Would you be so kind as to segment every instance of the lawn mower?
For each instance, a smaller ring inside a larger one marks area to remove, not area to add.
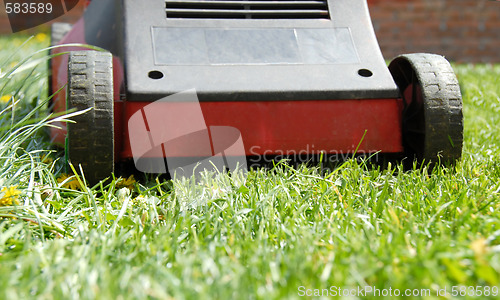
[[[462,100],[458,81],[448,61],[438,54],[410,54],[398,56],[387,66],[379,47],[372,25],[366,0],[92,0],[88,5],[82,18],[73,25],[52,24],[52,45],[81,43],[98,47],[102,50],[71,46],[52,49],[52,54],[64,54],[51,58],[50,93],[63,89],[53,97],[52,110],[56,112],[91,109],[75,118],[75,123],[61,124],[60,129],[52,129],[51,136],[55,142],[65,146],[68,160],[74,165],[81,165],[89,182],[95,183],[111,174],[116,163],[134,159],[133,149],[137,136],[129,122],[134,115],[145,115],[148,106],[160,99],[195,88],[206,128],[236,128],[241,138],[244,156],[265,156],[291,154],[387,153],[422,162],[453,162],[461,157],[463,136]],[[188,115],[177,113],[180,103],[163,100],[157,117],[165,116],[173,126],[153,129],[143,125],[145,147],[157,150],[142,153],[156,164],[163,165],[168,157],[187,158],[211,156],[196,152],[196,137],[211,140],[210,132],[196,134],[166,151],[166,146],[147,138],[153,130],[168,131],[180,130]],[[167,167],[159,167],[152,172],[163,172]]]

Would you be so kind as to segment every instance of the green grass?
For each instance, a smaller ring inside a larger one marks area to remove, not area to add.
[[[453,286],[500,286],[500,148],[500,66],[478,65],[454,65],[463,89],[465,122],[465,141],[463,159],[453,168],[438,167],[428,173],[424,166],[404,172],[399,164],[385,168],[369,167],[364,163],[352,159],[324,176],[316,167],[291,168],[281,164],[270,170],[252,170],[246,181],[221,175],[214,178],[204,177],[200,182],[152,180],[135,184],[129,191],[119,179],[105,185],[75,190],[69,189],[56,180],[60,173],[57,152],[50,155],[54,162],[43,158],[50,146],[43,135],[30,132],[45,123],[39,122],[24,128],[12,137],[10,128],[45,100],[46,63],[42,63],[24,82],[29,69],[11,78],[0,78],[0,88],[9,81],[1,95],[19,95],[19,104],[0,115],[0,182],[2,186],[16,186],[20,192],[18,206],[0,206],[0,299],[289,299],[300,298],[301,286],[307,289],[353,288],[371,286],[380,289],[429,289],[434,299],[439,288],[451,293]],[[0,64],[14,51],[19,37],[2,37]],[[20,61],[47,42],[32,41],[11,59]],[[2,73],[15,66],[7,61]],[[37,118],[43,117],[43,108],[35,112]],[[369,294],[365,298],[379,298]]]

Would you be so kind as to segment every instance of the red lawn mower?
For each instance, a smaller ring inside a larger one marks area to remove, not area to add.
[[[71,52],[51,58],[50,93],[66,87],[53,98],[53,111],[60,112],[73,108],[80,110],[93,108],[75,119],[76,123],[61,124],[61,130],[52,129],[51,135],[56,142],[65,145],[68,159],[75,165],[81,164],[88,181],[94,183],[110,175],[117,162],[133,159],[128,120],[157,99],[195,88],[207,127],[228,126],[238,129],[244,144],[245,155],[252,156],[292,153],[309,153],[321,151],[332,154],[359,152],[396,154],[421,161],[452,162],[461,157],[463,134],[462,101],[458,81],[449,63],[442,56],[430,54],[411,54],[398,56],[387,67],[378,45],[365,0],[95,0],[90,2],[82,18],[74,25],[54,24],[52,28],[52,44],[82,43],[97,46],[107,51],[96,51],[78,47],[54,48],[51,53]],[[181,147],[168,153],[172,156],[190,157]],[[166,101],[164,109],[176,108],[176,103]],[[153,157],[164,159],[161,151],[148,154]],[[168,116],[181,119],[187,116]]]

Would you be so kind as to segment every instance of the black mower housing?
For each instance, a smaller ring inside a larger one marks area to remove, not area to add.
[[[301,100],[367,99],[395,98],[399,96],[398,89],[384,61],[373,30],[366,0],[312,0],[292,1],[249,1],[227,0],[204,1],[194,0],[97,0],[89,6],[84,16],[86,42],[106,49],[120,58],[124,67],[126,100],[131,101],[150,101],[195,87],[200,101],[256,101]],[[265,13],[254,8],[266,7]],[[207,5],[217,9],[207,12]]]

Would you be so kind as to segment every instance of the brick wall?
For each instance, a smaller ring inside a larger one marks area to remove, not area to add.
[[[370,0],[370,11],[381,49],[385,57],[389,59],[401,53],[420,52],[429,52],[445,55],[448,59],[459,62],[500,62],[500,2],[485,0]]]
[[[388,59],[402,53],[423,52],[429,52],[445,55],[448,59],[459,62],[500,62],[500,2],[485,0],[368,0],[372,19],[383,54]],[[81,14],[83,10],[83,0],[81,0],[79,6],[66,15],[55,20],[61,22],[74,22]],[[0,33],[10,33],[10,28],[3,7],[4,0],[0,0]],[[48,25],[36,29],[47,30]]]

